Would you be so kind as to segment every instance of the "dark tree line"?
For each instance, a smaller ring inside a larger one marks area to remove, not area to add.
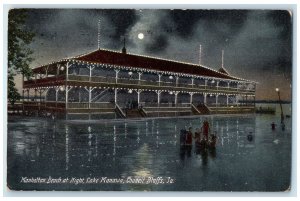
[[[12,105],[18,100],[20,100],[21,96],[18,91],[15,85],[15,75],[20,74],[24,77],[29,78],[31,77],[32,73],[30,66],[30,64],[33,60],[32,56],[33,52],[28,46],[33,40],[34,33],[28,30],[26,30],[25,21],[27,17],[27,11],[24,9],[13,9],[9,11],[8,18],[8,88],[8,100]]]

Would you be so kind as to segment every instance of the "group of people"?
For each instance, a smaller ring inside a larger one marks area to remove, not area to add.
[[[271,128],[273,131],[276,129],[277,124],[276,124],[273,122],[272,121]],[[282,120],[281,124],[281,128],[283,132],[285,129],[285,124]]]
[[[193,128],[191,127],[189,127],[188,131],[185,129],[181,130],[180,139],[181,148],[192,149],[193,140],[194,138],[195,147],[196,149],[201,150],[207,150],[207,148],[214,149],[216,145],[217,139],[216,135],[211,133],[210,130],[210,126],[208,121],[206,120],[205,120],[202,125],[201,129],[197,128],[194,134],[193,133]]]

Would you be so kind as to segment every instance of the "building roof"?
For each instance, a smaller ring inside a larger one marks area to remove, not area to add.
[[[205,76],[228,79],[239,80],[241,79],[232,76],[227,73],[221,72],[202,66],[194,64],[158,58],[132,54],[118,52],[105,50],[97,50],[86,54],[72,58],[73,59],[86,62],[97,63],[109,64],[113,65],[131,67],[148,69],[160,71],[165,71],[177,73],[191,74],[201,76]]]
[[[51,71],[55,72],[55,68],[54,64],[60,63],[64,61],[71,60],[86,62],[97,64],[106,64],[127,67],[146,69],[161,71],[177,73],[187,74],[199,76],[205,76],[224,79],[249,81],[244,79],[235,77],[231,75],[224,69],[219,71],[206,67],[206,66],[189,63],[182,62],[171,60],[146,56],[142,55],[138,55],[127,53],[123,53],[115,51],[99,49],[94,51],[81,55],[73,57],[56,62],[36,68],[32,71],[36,72],[43,72],[45,67],[52,69]]]

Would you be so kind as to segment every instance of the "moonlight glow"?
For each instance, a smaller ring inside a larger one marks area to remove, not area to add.
[[[144,34],[143,33],[139,33],[138,36],[138,37],[141,41],[144,37]]]

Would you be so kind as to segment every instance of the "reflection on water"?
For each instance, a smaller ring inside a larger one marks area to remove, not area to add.
[[[205,191],[271,191],[286,190],[290,182],[291,138],[291,119],[287,119],[285,131],[278,130],[272,131],[270,125],[272,121],[280,121],[279,116],[255,115],[243,115],[239,116],[214,116],[190,118],[153,119],[135,121],[103,122],[53,121],[42,119],[26,119],[22,118],[11,120],[8,125],[8,183],[16,189],[24,189],[49,190],[53,189],[66,190],[118,190]],[[25,177],[97,177],[120,178],[136,177],[140,178],[159,177],[172,177],[176,183],[163,185],[149,184],[109,184],[63,185],[20,184],[20,178]],[[205,152],[200,152],[194,147],[190,150],[180,150],[179,131],[186,127],[192,126],[194,130],[201,127],[201,123],[206,117],[210,121],[211,129],[218,136],[216,149]]]

